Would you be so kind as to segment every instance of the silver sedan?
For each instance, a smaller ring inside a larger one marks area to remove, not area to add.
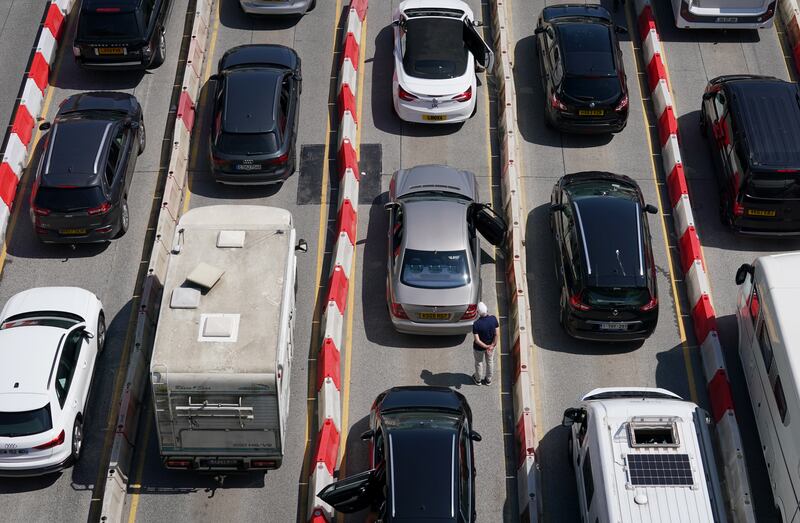
[[[505,221],[486,204],[478,203],[478,187],[473,173],[442,165],[423,165],[394,172],[390,186],[390,201],[385,205],[389,215],[386,297],[392,323],[397,331],[414,334],[450,335],[469,332],[477,314],[477,304],[481,295],[479,233],[495,246],[503,242],[507,228]]]

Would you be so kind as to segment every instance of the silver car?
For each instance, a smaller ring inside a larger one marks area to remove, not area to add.
[[[506,222],[486,204],[477,203],[478,189],[473,173],[442,165],[423,165],[398,171],[392,177],[389,194],[390,200],[385,206],[389,214],[387,274],[387,303],[392,323],[397,331],[414,334],[450,335],[469,332],[477,314],[477,305],[481,292],[480,269],[480,246],[476,231],[494,245],[502,244],[507,230]]]
[[[240,0],[240,4],[244,12],[251,14],[278,15],[301,15],[315,8],[317,0]]]

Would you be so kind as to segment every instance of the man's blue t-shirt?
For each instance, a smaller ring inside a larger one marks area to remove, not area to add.
[[[487,315],[474,321],[472,328],[473,334],[478,334],[480,340],[489,346],[494,340],[496,330],[499,325],[497,318],[492,315]],[[486,350],[483,348],[474,343],[474,350]]]

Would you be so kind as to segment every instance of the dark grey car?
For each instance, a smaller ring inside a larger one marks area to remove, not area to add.
[[[477,314],[477,305],[481,294],[479,233],[494,245],[500,245],[505,240],[506,222],[487,205],[478,203],[478,187],[473,173],[442,165],[424,165],[398,171],[393,175],[390,186],[390,202],[385,205],[390,215],[387,239],[387,303],[393,325],[399,332],[419,334],[449,335],[469,332]]]

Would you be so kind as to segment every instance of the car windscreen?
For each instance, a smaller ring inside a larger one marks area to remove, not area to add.
[[[467,254],[466,250],[456,251],[425,251],[410,249],[406,249],[403,260],[401,275],[401,283],[412,287],[440,289],[461,287],[470,283],[470,275]]]
[[[78,38],[85,40],[99,40],[110,39],[131,40],[143,38],[143,32],[139,27],[139,21],[135,12],[95,12],[82,10],[80,17],[78,29]]]
[[[231,133],[223,132],[219,135],[216,146],[218,150],[224,154],[239,155],[264,155],[273,154],[279,151],[279,144],[276,134],[272,132],[264,133]]]
[[[417,78],[432,79],[443,79],[459,77],[465,73],[468,59],[468,52],[464,39],[464,22],[459,19],[451,19],[432,17],[411,19],[406,22],[405,48],[403,58],[403,66],[406,73]]]
[[[560,46],[564,55],[565,71],[566,75],[586,75],[599,76],[616,75],[616,71],[610,33],[610,29],[606,25],[591,23],[568,23],[559,26],[559,36]]]
[[[800,173],[781,173],[777,172],[761,173],[755,172],[749,179],[748,186],[746,190],[746,195],[757,198],[778,199],[800,199]]]
[[[0,437],[14,437],[25,436],[42,433],[52,428],[52,424],[50,408],[49,404],[41,408],[29,411],[13,412],[0,412]]]
[[[640,306],[646,304],[650,301],[650,294],[647,288],[628,287],[616,288],[595,288],[587,288],[583,294],[582,299],[587,305],[598,307],[623,306]]]
[[[87,187],[68,188],[62,187],[39,187],[34,200],[34,205],[39,208],[57,212],[65,212],[85,210],[99,206],[107,201],[101,188],[97,186]]]

